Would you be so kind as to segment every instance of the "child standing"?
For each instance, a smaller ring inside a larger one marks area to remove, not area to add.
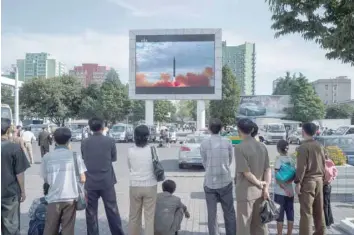
[[[162,185],[163,192],[157,195],[155,215],[155,235],[173,235],[177,234],[180,229],[180,226],[184,216],[188,219],[190,216],[186,206],[182,203],[180,198],[172,194],[175,192],[176,187],[176,183],[171,180],[165,180]]]
[[[330,227],[334,222],[333,216],[331,208],[331,192],[332,186],[331,188],[331,183],[337,176],[338,171],[333,162],[329,157],[329,153],[325,149],[325,157],[326,159],[325,164],[326,162],[325,171],[325,177],[323,189],[324,205],[324,211],[326,226]]]
[[[294,219],[294,190],[292,182],[280,182],[276,181],[274,188],[274,201],[280,205],[280,211],[279,216],[277,220],[277,234],[282,235],[284,218],[284,214],[286,214],[287,222],[287,235],[291,235],[292,234]],[[288,152],[289,146],[288,142],[284,140],[280,140],[277,144],[277,151],[281,155],[277,157],[275,165],[275,175],[283,164],[294,164],[291,156],[288,156]]]

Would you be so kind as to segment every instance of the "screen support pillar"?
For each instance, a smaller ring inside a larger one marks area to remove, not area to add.
[[[199,130],[205,128],[205,101],[203,100],[197,100],[197,130]]]
[[[148,125],[154,125],[154,101],[152,100],[145,100],[145,124]]]

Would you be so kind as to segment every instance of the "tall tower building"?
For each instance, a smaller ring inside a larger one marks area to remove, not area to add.
[[[52,57],[49,53],[42,52],[40,53],[26,53],[25,59],[17,59],[17,67],[19,75],[19,81],[25,81],[31,79],[35,77],[50,78],[58,76],[62,76],[66,71],[65,65]]]
[[[255,43],[251,43],[245,42],[247,43],[237,46],[228,46],[225,40],[222,44],[223,60],[223,66],[227,65],[232,71],[236,77],[238,85],[240,86],[242,96],[243,95],[255,95],[255,63],[256,58],[255,47]]]

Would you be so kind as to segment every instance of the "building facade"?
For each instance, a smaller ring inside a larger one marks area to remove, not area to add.
[[[315,91],[323,102],[324,104],[329,105],[339,103],[341,103],[345,101],[351,100],[351,79],[345,76],[341,76],[331,79],[320,79],[313,82],[312,83],[313,86]]]
[[[236,77],[238,85],[240,86],[242,96],[243,95],[255,95],[255,69],[256,61],[255,44],[246,42],[247,43],[237,46],[228,46],[225,40],[222,44],[223,62],[223,66],[228,66]]]
[[[69,71],[69,75],[76,77],[80,80],[83,86],[86,87],[90,85],[91,84],[102,84],[106,78],[108,71],[109,73],[109,68],[106,66],[101,66],[97,64],[92,64],[86,63],[79,66],[75,66],[74,69],[73,69]]]
[[[17,59],[17,67],[19,75],[19,81],[25,81],[31,79],[35,77],[50,78],[63,75],[67,72],[64,64],[52,57],[49,53],[42,52],[40,53],[26,53],[25,59]]]

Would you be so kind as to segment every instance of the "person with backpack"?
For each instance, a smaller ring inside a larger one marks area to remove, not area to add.
[[[325,151],[325,177],[323,189],[324,207],[324,211],[326,226],[329,227],[333,224],[334,224],[333,213],[332,215],[331,204],[331,191],[332,187],[331,186],[331,182],[337,177],[338,171],[333,161],[329,158],[329,154],[328,151]]]
[[[48,194],[49,187],[50,187],[48,183],[44,183],[43,186],[43,190],[44,196],[40,198],[38,198],[33,201],[31,206],[29,210],[29,215],[30,219],[29,226],[28,235],[43,235],[44,233],[45,222],[46,220],[48,201],[47,203],[46,197]],[[58,234],[61,235],[61,233]]]

